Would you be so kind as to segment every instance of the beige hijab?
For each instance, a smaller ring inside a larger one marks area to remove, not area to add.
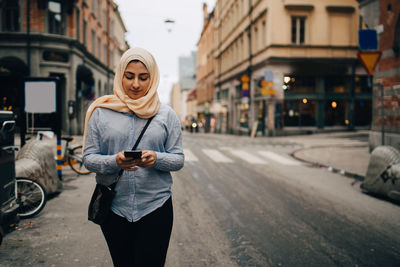
[[[113,95],[105,95],[95,100],[88,108],[85,119],[85,125],[83,139],[83,145],[84,147],[87,127],[88,122],[95,108],[102,107],[121,112],[132,112],[141,118],[149,118],[155,115],[158,111],[160,106],[160,102],[157,91],[160,78],[159,70],[156,62],[153,56],[146,50],[142,48],[135,47],[128,50],[123,54],[121,58],[115,74],[114,82]],[[122,85],[122,79],[127,65],[134,60],[138,60],[145,65],[150,74],[150,82],[148,90],[143,97],[136,100],[130,98],[125,92]]]

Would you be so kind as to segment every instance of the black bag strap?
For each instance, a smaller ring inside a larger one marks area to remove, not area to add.
[[[151,121],[154,117],[150,117],[152,118],[149,118],[141,132],[132,149],[133,150],[135,150],[137,147],[141,139],[149,125]]]
[[[149,118],[146,123],[140,134],[135,143],[132,149],[133,150],[135,150],[136,149],[144,134],[150,123],[154,117],[154,116],[150,118]],[[117,183],[123,172],[123,169],[121,169],[115,181],[111,186],[115,187],[116,182]]]

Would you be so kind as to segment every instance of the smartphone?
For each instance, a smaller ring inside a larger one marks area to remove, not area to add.
[[[140,150],[131,150],[127,151],[124,151],[124,156],[127,158],[140,159],[142,154],[142,151]]]

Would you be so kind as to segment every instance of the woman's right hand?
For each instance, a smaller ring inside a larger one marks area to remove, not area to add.
[[[136,166],[141,162],[141,159],[138,159],[126,158],[123,151],[120,151],[116,156],[116,161],[118,166],[122,169],[128,171],[135,171],[139,168],[135,167]]]

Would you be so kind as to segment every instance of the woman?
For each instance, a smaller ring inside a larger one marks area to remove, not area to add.
[[[114,94],[101,97],[94,102],[89,108],[86,115],[84,141],[84,164],[90,170],[96,173],[96,182],[107,185],[112,183],[122,168],[124,170],[115,188],[116,192],[108,218],[100,227],[108,245],[114,266],[160,266],[164,265],[172,228],[173,214],[171,195],[172,178],[170,172],[183,168],[184,160],[182,141],[181,124],[176,114],[168,105],[160,104],[157,92],[159,81],[159,72],[156,61],[149,52],[141,48],[132,48],[125,52],[121,58],[114,80]],[[142,151],[140,159],[125,158],[123,151],[131,149],[147,121],[150,117],[154,117],[150,123],[137,148]]]

